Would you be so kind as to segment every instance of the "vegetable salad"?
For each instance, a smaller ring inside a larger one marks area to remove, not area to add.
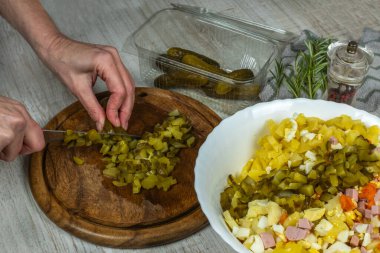
[[[253,156],[246,164],[239,175],[228,177],[228,185],[221,194],[221,204],[225,221],[235,237],[254,253],[269,252],[380,252],[379,216],[380,212],[380,145],[379,141],[380,131],[378,126],[366,126],[359,120],[354,120],[345,115],[325,121],[315,117],[310,117],[300,114],[277,123],[271,120],[267,122],[269,133],[259,140],[257,150]]]

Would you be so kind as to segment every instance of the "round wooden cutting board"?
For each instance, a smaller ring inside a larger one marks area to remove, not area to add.
[[[101,175],[104,165],[98,152],[99,147],[84,147],[68,148],[60,142],[50,142],[44,150],[32,155],[29,171],[29,178],[31,190],[36,201],[44,213],[57,225],[68,232],[78,237],[93,243],[105,246],[121,248],[139,248],[163,244],[175,241],[188,236],[207,225],[207,220],[200,208],[194,188],[194,167],[199,148],[213,128],[220,122],[220,118],[206,106],[188,97],[170,91],[153,88],[136,88],[136,95],[134,108],[129,124],[128,133],[140,135],[147,131],[152,131],[155,124],[160,123],[166,118],[168,112],[177,109],[190,120],[197,140],[195,147],[181,150],[179,154],[180,160],[171,175],[177,180],[177,184],[173,186],[166,192],[157,189],[143,190],[138,194],[133,194],[131,186],[123,187],[117,187],[112,184],[112,180]],[[46,128],[64,130],[68,129],[81,130],[95,129],[95,124],[78,101],[63,110],[47,124]],[[78,166],[73,161],[73,156],[77,156],[86,161],[84,165]],[[96,95],[100,100],[110,95],[106,92]]]

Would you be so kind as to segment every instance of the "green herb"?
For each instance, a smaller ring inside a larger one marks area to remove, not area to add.
[[[282,62],[282,58],[280,61],[276,60],[275,65],[275,74],[271,69],[270,71],[273,76],[275,80],[276,90],[276,94],[278,97],[279,91],[280,89],[282,84],[285,77],[285,67],[283,63]]]
[[[293,68],[290,68],[289,74],[286,74],[286,70],[290,67],[283,64],[282,61],[276,61],[275,72],[271,72],[275,80],[276,90],[277,95],[285,79],[288,91],[292,94],[294,98],[300,97],[304,92],[308,98],[315,99],[319,89],[323,94],[327,88],[327,73],[328,63],[327,50],[333,39],[318,38],[320,39],[310,39],[305,41],[306,48],[305,52],[301,51],[297,53],[294,61]]]

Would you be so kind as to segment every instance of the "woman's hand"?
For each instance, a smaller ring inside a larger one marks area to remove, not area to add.
[[[114,47],[90,44],[75,41],[58,34],[51,42],[45,51],[40,52],[41,58],[50,69],[57,74],[63,82],[80,101],[88,112],[90,116],[95,122],[98,130],[103,128],[106,116],[115,127],[120,127],[127,129],[134,102],[134,84],[132,78],[123,64],[117,51]],[[92,89],[98,76],[103,80],[111,93],[105,112],[97,100]]]
[[[12,161],[19,155],[28,154],[42,150],[44,148],[45,144],[42,130],[37,123],[32,119],[23,105],[19,102],[6,97],[0,96],[0,160],[8,161]]]

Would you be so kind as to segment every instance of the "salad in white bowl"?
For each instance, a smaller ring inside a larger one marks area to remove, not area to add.
[[[200,149],[195,168],[195,187],[202,209],[216,232],[238,252],[363,252],[380,252],[379,216],[380,212],[380,185],[378,178],[380,167],[380,119],[375,116],[347,105],[324,101],[303,99],[292,99],[263,103],[247,108],[224,120],[214,129]]]

